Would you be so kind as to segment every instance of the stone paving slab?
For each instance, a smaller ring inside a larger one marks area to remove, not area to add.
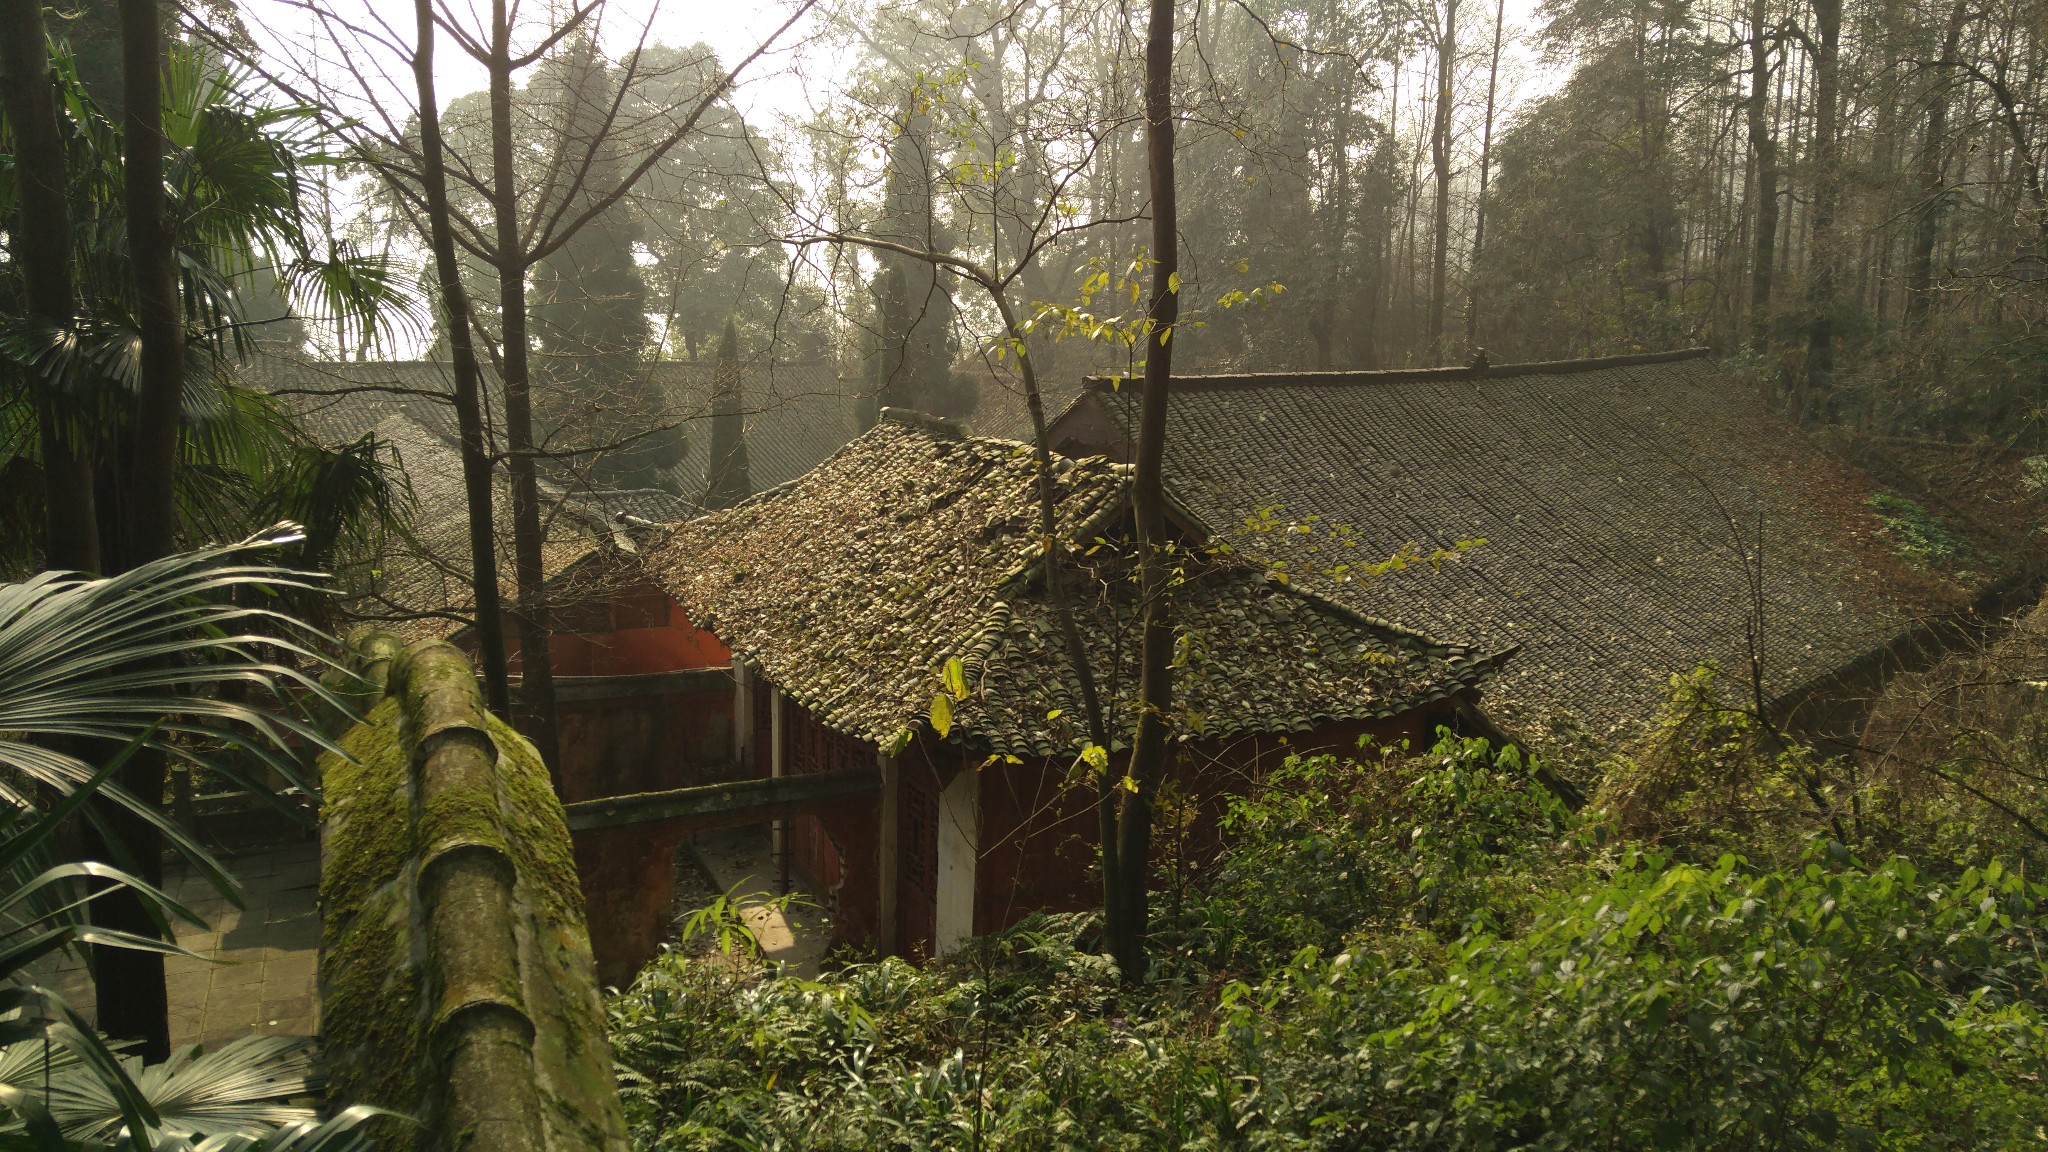
[[[317,844],[309,842],[227,858],[226,869],[242,883],[245,907],[238,910],[213,890],[204,878],[176,865],[166,870],[167,893],[208,922],[206,930],[178,923],[178,942],[204,959],[175,956],[165,958],[172,1046],[199,1043],[211,1048],[246,1035],[318,1035],[317,963],[320,934],[316,904],[319,866]],[[91,1018],[96,1004],[91,982],[81,960],[61,955],[37,965],[37,976]]]
[[[815,978],[833,937],[831,921],[818,902],[793,883],[794,898],[784,907],[776,907],[777,870],[764,827],[750,827],[698,833],[690,848],[708,878],[718,891],[732,894],[740,918],[760,948],[764,960],[789,965],[799,977]]]

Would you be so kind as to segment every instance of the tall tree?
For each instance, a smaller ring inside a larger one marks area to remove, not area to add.
[[[1452,170],[1451,135],[1454,109],[1453,88],[1457,38],[1458,0],[1444,0],[1438,49],[1435,104],[1431,148],[1434,183],[1433,239],[1427,336],[1428,353],[1431,365],[1442,363],[1450,235],[1450,197]]]
[[[1748,140],[1754,177],[1749,309],[1751,351],[1760,354],[1767,346],[1779,223],[1779,164],[1775,125],[1769,113],[1774,72],[1770,61],[1774,39],[1768,24],[1766,0],[1750,0],[1749,15],[1750,92],[1745,107]]]
[[[537,346],[534,382],[544,441],[563,439],[563,431],[591,421],[644,434],[597,454],[590,464],[594,479],[608,487],[655,488],[662,472],[681,458],[680,430],[661,425],[668,405],[643,369],[642,359],[649,333],[647,290],[635,257],[640,227],[628,204],[621,202],[600,213],[533,269],[532,333]],[[607,130],[620,95],[593,40],[581,35],[550,65],[548,81],[561,105],[554,166],[564,172],[584,168],[585,197],[616,186],[623,165],[618,138]]]
[[[1503,40],[1505,0],[1497,0],[1490,56],[1480,155],[1478,188],[1474,208],[1472,248],[1467,260],[1473,272],[1469,275],[1465,339],[1467,357],[1475,356],[1478,345],[1480,310],[1480,278],[1477,272],[1482,256],[1489,180],[1490,176],[1500,61]]]
[[[490,207],[495,244],[490,255],[498,280],[500,367],[504,395],[508,472],[511,479],[515,574],[521,669],[520,717],[527,734],[553,773],[561,770],[543,550],[543,535],[538,476],[538,453],[532,407],[528,289],[529,272],[537,259],[527,240],[518,180],[512,95],[515,73],[531,59],[513,52],[514,23],[506,0],[492,0],[486,61],[490,118]],[[546,47],[575,29],[564,26]],[[576,16],[587,17],[590,7],[583,7]]]
[[[1809,419],[1825,417],[1834,362],[1837,256],[1834,230],[1842,177],[1838,123],[1840,107],[1840,45],[1843,9],[1841,0],[1813,0],[1813,22],[1807,41],[1813,64],[1813,132],[1809,152],[1811,176],[1811,206],[1808,227],[1808,339],[1800,416]]]
[[[1151,223],[1151,284],[1131,506],[1137,529],[1139,581],[1142,609],[1138,714],[1129,759],[1130,788],[1123,790],[1116,848],[1117,894],[1108,912],[1110,947],[1126,982],[1142,981],[1147,975],[1148,883],[1154,806],[1170,755],[1168,740],[1174,688],[1171,536],[1165,512],[1163,465],[1175,333],[1180,312],[1173,106],[1174,0],[1150,0],[1145,50],[1144,113]]]
[[[742,368],[739,355],[739,338],[736,325],[729,318],[722,334],[715,367],[712,426],[706,488],[702,500],[705,507],[714,509],[729,507],[751,494],[748,454],[744,435],[745,415],[742,393]]]
[[[159,0],[120,0],[123,83],[124,196],[129,258],[136,293],[136,322],[140,345],[137,414],[116,489],[121,521],[116,555],[101,557],[110,570],[121,571],[171,553],[176,532],[175,481],[185,382],[186,335],[181,300],[177,243],[166,193],[166,142],[163,112],[163,61],[166,53]]]
[[[486,36],[463,40],[467,49],[487,70],[488,88],[490,174],[478,189],[488,202],[489,224],[468,227],[497,278],[500,364],[504,391],[508,473],[511,477],[515,576],[522,673],[520,712],[528,734],[552,770],[559,771],[559,743],[551,649],[538,469],[541,452],[534,420],[527,280],[533,269],[619,203],[648,172],[696,130],[706,114],[730,90],[739,72],[758,58],[807,12],[814,0],[802,0],[774,33],[735,67],[716,73],[695,102],[669,108],[661,122],[642,131],[630,163],[606,188],[593,174],[602,142],[626,127],[617,120],[622,101],[611,101],[592,142],[545,175],[528,203],[520,178],[518,131],[513,96],[516,74],[549,57],[565,40],[580,33],[602,0],[582,0],[526,52],[514,51],[515,20],[507,0],[492,0]],[[621,82],[631,85],[632,71]]]
[[[185,333],[178,272],[178,252],[165,185],[167,145],[163,117],[164,40],[158,0],[120,0],[118,9],[122,57],[123,192],[128,262],[134,286],[138,339],[138,402],[133,423],[122,427],[108,467],[111,481],[99,487],[113,497],[113,521],[103,523],[100,560],[109,572],[123,572],[172,553],[176,530],[175,487],[185,379]],[[99,1027],[112,1037],[137,1040],[145,1061],[161,1061],[170,1056],[168,1004],[161,953],[98,946],[93,955]],[[157,827],[128,809],[110,806],[105,813],[109,835],[100,847],[111,855],[127,854],[136,876],[153,887],[162,887],[162,842]],[[136,894],[123,888],[100,901],[95,918],[109,928],[144,935],[156,934],[154,919]],[[148,802],[162,802],[166,760],[153,750],[131,757],[119,774],[125,789]]]
[[[963,404],[952,381],[952,363],[958,349],[953,300],[930,263],[882,249],[874,285],[876,329],[870,361],[866,423],[871,423],[878,408],[893,406],[925,410],[946,416],[960,415]],[[889,153],[883,218],[875,234],[907,248],[943,252],[950,247],[935,214],[930,116],[920,106],[923,93],[906,100]]]
[[[38,0],[5,0],[0,3],[0,93],[13,139],[14,164],[19,188],[16,219],[10,224],[11,244],[23,268],[28,309],[56,334],[74,325],[77,297],[71,263],[72,228],[68,203],[68,178],[46,31]],[[36,417],[44,486],[45,562],[49,567],[91,572],[101,568],[90,460],[84,439],[48,389],[37,389]]]
[[[428,235],[440,295],[442,328],[449,346],[463,475],[471,558],[470,579],[481,668],[488,705],[502,718],[512,716],[497,560],[493,494],[493,472],[485,441],[479,366],[474,346],[469,299],[455,247],[439,108],[433,73],[435,26],[431,0],[415,0],[417,42],[413,59],[421,140],[420,177]]]
[[[1942,212],[1947,198],[1946,153],[1949,144],[1947,118],[1953,80],[1968,8],[1966,0],[1953,0],[1939,57],[1934,64],[1926,98],[1925,126],[1918,162],[1919,194],[1908,277],[1905,322],[1913,332],[1923,329],[1931,312],[1933,266]]]

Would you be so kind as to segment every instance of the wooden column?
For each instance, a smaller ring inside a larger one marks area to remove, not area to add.
[[[753,711],[754,691],[751,670],[743,657],[735,653],[732,662],[734,692],[732,753],[735,765],[743,776],[751,776],[754,762],[754,734]]]
[[[974,935],[980,814],[979,774],[971,763],[962,769],[940,795],[938,806],[936,915],[933,947],[934,955],[944,956]]]
[[[784,701],[781,689],[771,683],[767,695],[770,724],[770,778],[781,778],[787,774],[787,748],[785,734]],[[790,864],[789,821],[786,816],[771,821],[771,855],[778,872],[778,893],[787,894],[790,886]]]
[[[877,951],[882,956],[898,955],[900,949],[899,908],[900,870],[900,817],[901,799],[900,766],[896,755],[879,754],[879,763],[882,780],[878,845],[878,886]]]

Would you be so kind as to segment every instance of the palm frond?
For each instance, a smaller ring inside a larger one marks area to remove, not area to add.
[[[124,1072],[157,1117],[154,1129],[164,1135],[189,1138],[259,1132],[317,1119],[313,1109],[287,1101],[319,1091],[321,1083],[314,1073],[312,1039],[302,1037],[255,1036],[238,1039],[211,1053],[192,1045],[180,1047],[163,1063],[145,1066],[137,1056],[120,1058]],[[51,1115],[74,1140],[110,1141],[122,1135],[130,1123],[115,1090],[81,1061],[61,1073],[51,1072],[45,1101]]]
[[[398,1115],[384,1110],[358,1105],[318,1124],[303,1121],[287,1125],[274,1132],[261,1136],[242,1134],[207,1137],[195,1144],[181,1137],[165,1137],[156,1144],[153,1152],[367,1152],[372,1146],[369,1135],[359,1129],[370,1119]]]
[[[35,740],[52,736],[124,744],[141,736],[146,747],[269,793],[255,777],[258,767],[278,772],[295,791],[315,792],[301,767],[302,748],[337,749],[315,726],[288,707],[296,701],[348,709],[318,677],[341,666],[320,652],[334,641],[276,608],[281,593],[318,594],[322,578],[262,562],[304,539],[296,525],[283,524],[238,543],[167,557],[114,577],[93,580],[69,573],[45,573],[22,583],[0,585],[0,766],[64,795],[95,777],[94,769],[74,754]],[[204,852],[151,805],[109,785],[103,792],[150,821],[189,855]],[[0,776],[0,801],[25,809],[38,803],[33,791]],[[284,708],[259,706],[251,699],[278,701]]]

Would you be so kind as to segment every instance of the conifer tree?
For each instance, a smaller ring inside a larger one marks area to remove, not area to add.
[[[878,254],[879,271],[873,282],[875,329],[863,423],[872,424],[880,407],[904,407],[958,416],[971,409],[952,380],[951,365],[958,348],[954,303],[936,268],[925,261],[884,250]],[[885,217],[874,230],[880,238],[924,251],[946,251],[949,246],[933,211],[930,120],[912,104],[904,105],[900,132],[891,146],[887,175]]]
[[[737,328],[729,317],[721,339],[715,369],[712,428],[704,505],[713,509],[729,507],[751,494],[747,449],[744,437],[744,416]]]
[[[680,460],[680,434],[664,429],[670,405],[651,386],[641,361],[649,335],[647,289],[634,256],[640,230],[628,206],[619,203],[600,214],[537,265],[531,323],[538,347],[536,386],[546,437],[576,448],[591,440],[602,449],[594,458],[591,479],[599,485],[632,489],[658,486],[661,471]],[[587,37],[570,46],[557,65],[563,129],[559,141],[559,169],[575,172],[588,152],[592,160],[582,182],[594,192],[617,185],[622,166],[611,122],[615,91],[604,61]],[[601,433],[578,431],[582,427],[603,429]]]

